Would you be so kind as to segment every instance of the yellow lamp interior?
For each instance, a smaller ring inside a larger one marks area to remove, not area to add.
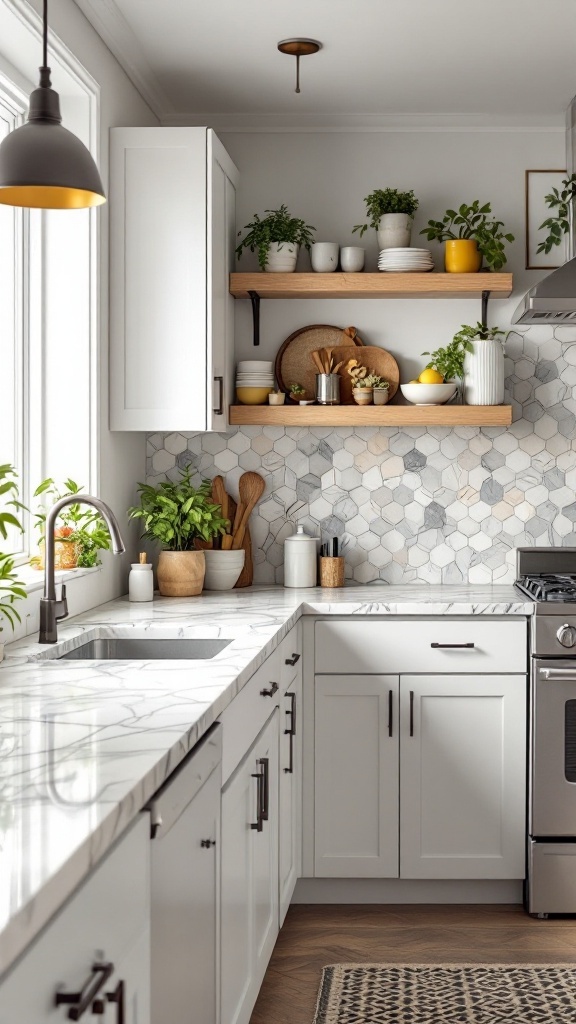
[[[59,209],[80,209],[98,206],[106,202],[106,197],[98,193],[86,190],[64,187],[37,185],[24,185],[20,186],[7,186],[0,189],[0,204],[28,208]]]

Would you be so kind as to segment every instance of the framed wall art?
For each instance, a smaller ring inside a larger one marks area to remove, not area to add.
[[[567,257],[568,237],[558,246],[554,246],[550,253],[537,252],[538,246],[546,237],[547,233],[546,229],[540,230],[540,225],[553,213],[545,203],[545,198],[553,188],[561,189],[563,179],[567,178],[567,171],[562,169],[556,170],[531,170],[525,171],[525,229],[526,269],[537,270],[553,269],[563,264]]]

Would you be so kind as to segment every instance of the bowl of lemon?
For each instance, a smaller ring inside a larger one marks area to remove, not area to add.
[[[445,382],[441,374],[433,368],[428,368],[422,371],[418,378],[400,386],[402,394],[407,401],[416,405],[441,405],[449,401],[454,395],[458,386],[455,381]]]

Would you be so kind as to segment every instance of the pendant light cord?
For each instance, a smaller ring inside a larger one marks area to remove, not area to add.
[[[43,0],[43,66],[48,67],[48,0]]]

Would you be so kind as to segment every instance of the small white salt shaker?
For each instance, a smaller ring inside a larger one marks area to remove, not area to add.
[[[315,538],[308,536],[302,526],[298,526],[295,534],[284,541],[284,586],[290,588],[312,587],[316,586],[317,578],[317,547]]]
[[[139,563],[132,563],[129,578],[129,600],[132,602],[151,602],[153,599],[154,587],[152,565],[146,561],[146,552],[139,553]]]

